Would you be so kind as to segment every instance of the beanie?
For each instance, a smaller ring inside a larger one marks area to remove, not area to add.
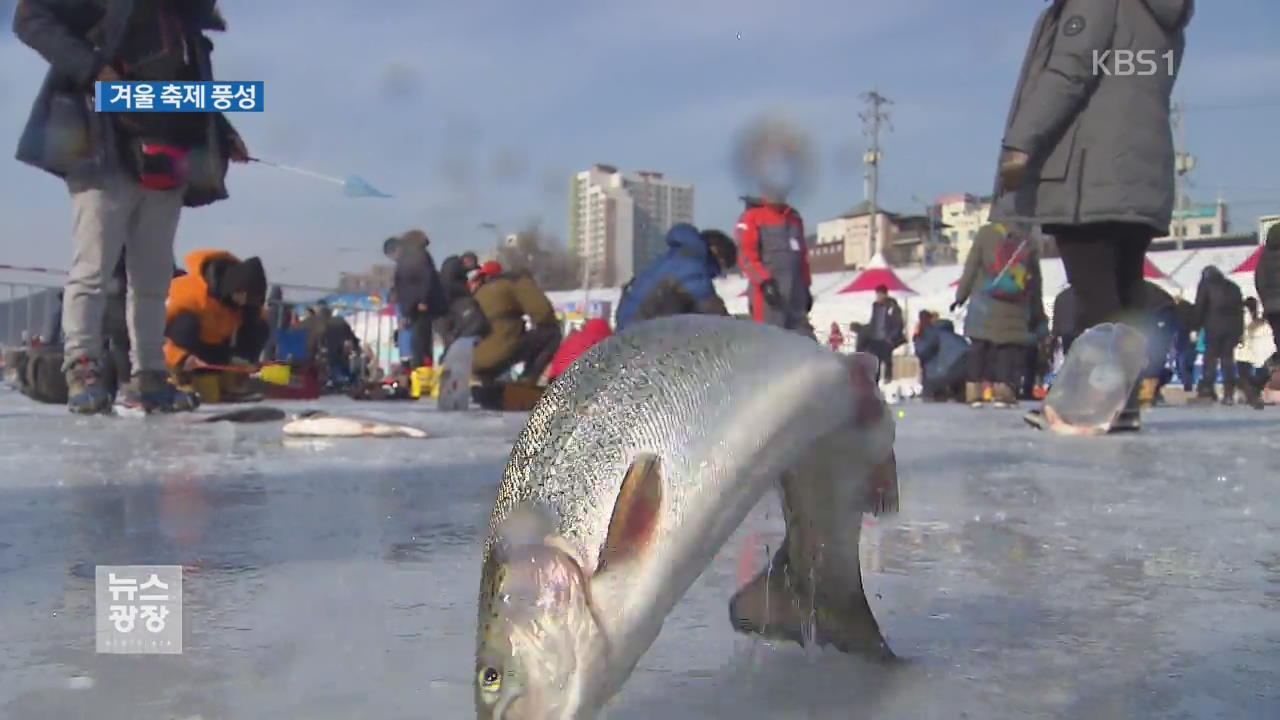
[[[499,263],[495,261],[487,261],[480,267],[480,274],[488,279],[502,274],[504,270],[503,266]]]
[[[237,292],[245,292],[248,296],[250,305],[260,305],[264,302],[267,288],[267,282],[264,270],[260,259],[255,256],[233,264],[226,270],[222,283],[224,291],[227,296]]]

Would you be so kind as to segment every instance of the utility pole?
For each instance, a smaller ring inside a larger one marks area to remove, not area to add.
[[[1187,183],[1186,175],[1195,167],[1195,157],[1186,151],[1186,136],[1185,105],[1180,99],[1171,106],[1171,123],[1175,132],[1175,194],[1173,230],[1177,250],[1183,250],[1186,233],[1186,206],[1185,199]]]
[[[869,108],[858,116],[864,121],[864,133],[871,137],[871,147],[864,155],[864,162],[867,166],[867,197],[869,205],[870,239],[869,246],[870,254],[873,258],[877,252],[878,208],[878,171],[881,159],[880,138],[882,127],[888,125],[888,113],[882,107],[893,103],[875,90],[861,95]]]

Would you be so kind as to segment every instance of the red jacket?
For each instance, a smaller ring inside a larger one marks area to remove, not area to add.
[[[561,374],[584,353],[595,345],[611,336],[613,333],[608,321],[600,318],[594,318],[586,322],[583,327],[569,334],[560,345],[550,364],[548,379],[554,379]]]
[[[752,313],[756,321],[790,327],[800,318],[806,317],[811,300],[810,289],[812,279],[803,222],[798,212],[788,205],[753,204],[742,214],[736,227],[737,240],[740,246],[739,263],[750,284]],[[774,308],[765,306],[760,288],[769,279],[777,283],[784,307]]]

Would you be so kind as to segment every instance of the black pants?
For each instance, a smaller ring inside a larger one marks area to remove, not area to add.
[[[409,322],[412,368],[418,368],[423,367],[433,360],[433,318],[425,314],[417,313],[409,318]]]
[[[1109,222],[1070,226],[1048,226],[1045,230],[1055,236],[1069,283],[1075,290],[1078,312],[1076,328],[1081,332],[1102,323],[1125,321],[1127,313],[1136,310],[1141,300],[1145,254],[1155,234],[1153,229],[1143,224]]]
[[[1203,373],[1200,385],[1201,389],[1206,390],[1213,388],[1219,364],[1221,366],[1224,386],[1231,387],[1236,384],[1236,373],[1235,348],[1240,339],[1236,334],[1217,333],[1207,335]]]
[[[872,339],[866,342],[866,351],[876,357],[879,361],[879,367],[876,380],[878,384],[883,376],[884,382],[892,382],[894,378],[892,358],[893,347],[888,341]]]
[[[1008,385],[1012,390],[1017,387],[1022,367],[1026,359],[1026,346],[1013,344],[998,345],[989,341],[973,339],[968,354],[968,381],[977,383],[988,382]]]
[[[1033,394],[1037,379],[1040,362],[1040,353],[1038,344],[1026,347],[1024,358],[1022,381],[1019,391],[1021,399],[1032,399]]]
[[[549,324],[541,326],[536,326],[523,335],[517,355],[518,360],[523,362],[524,366],[520,376],[520,380],[529,382],[537,380],[550,363],[559,347],[562,339],[562,330],[558,324]]]

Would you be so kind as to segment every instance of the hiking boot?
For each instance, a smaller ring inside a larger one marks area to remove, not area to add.
[[[1015,408],[1018,404],[1018,400],[1015,391],[1009,384],[999,383],[993,387],[992,396],[993,406],[1002,409]]]
[[[133,377],[126,387],[121,400],[122,406],[133,409],[140,409],[148,414],[156,412],[167,413],[193,411],[200,405],[196,392],[176,386],[166,371],[142,371]]]
[[[113,399],[102,377],[99,363],[96,359],[85,356],[77,359],[64,373],[68,389],[67,407],[73,413],[89,415],[110,413]]]
[[[982,397],[982,388],[981,383],[969,382],[965,384],[965,391],[964,402],[972,407],[979,408],[983,406]]]

